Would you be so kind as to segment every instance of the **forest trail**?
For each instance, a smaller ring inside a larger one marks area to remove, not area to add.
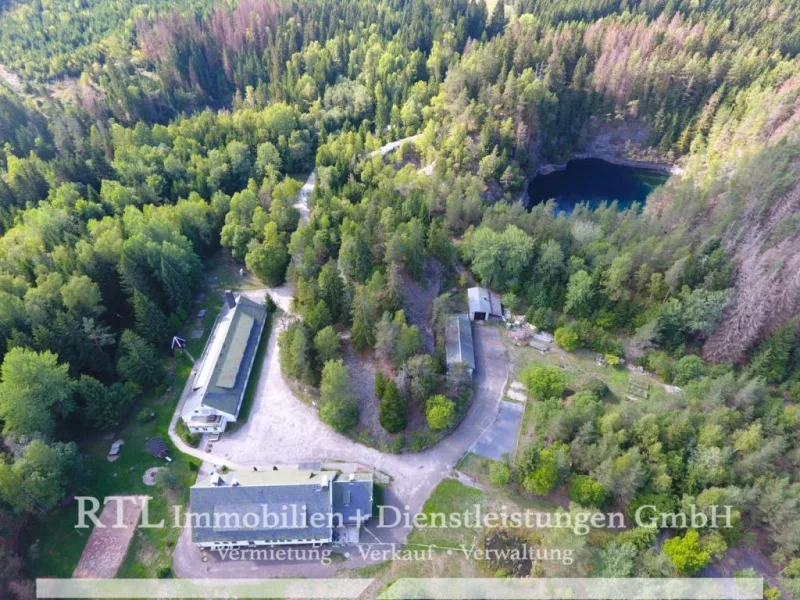
[[[317,171],[316,166],[311,172],[302,187],[298,195],[294,206],[300,213],[300,219],[302,223],[307,223],[310,218],[310,213],[309,200],[313,192],[316,183]],[[367,154],[368,157],[379,155],[384,156],[390,152],[408,142],[413,142],[420,138],[422,134],[418,134],[390,142]],[[0,77],[4,72],[0,65]],[[432,171],[433,165],[430,165]]]
[[[375,150],[368,153],[367,156],[372,157],[378,155],[384,156],[399,147],[408,142],[414,142],[422,136],[422,134],[418,134],[406,137],[386,144]]]
[[[317,170],[315,167],[309,175],[306,181],[302,187],[298,195],[294,206],[300,213],[300,219],[302,223],[308,223],[310,216],[310,208],[308,202],[316,183]]]

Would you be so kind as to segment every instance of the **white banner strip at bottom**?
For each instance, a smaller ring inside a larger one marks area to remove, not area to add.
[[[763,600],[763,579],[759,578],[532,578],[523,579],[503,578],[430,579],[399,579],[380,595],[383,600],[395,600],[413,598],[465,600],[481,599],[492,600],[683,600]]]
[[[36,597],[43,599],[183,599],[249,598],[300,599],[340,599],[358,598],[374,580],[372,579],[36,579]]]
[[[763,598],[763,578],[640,578],[618,579],[588,578],[529,578],[525,579],[477,578],[423,578],[419,579],[398,579],[379,596],[386,600],[404,600],[410,598],[461,600],[758,600]],[[43,599],[179,599],[253,598],[296,599],[341,599],[357,598],[373,583],[373,579],[53,579],[36,579],[36,597]]]

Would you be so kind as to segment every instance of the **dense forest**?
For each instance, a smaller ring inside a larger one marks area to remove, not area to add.
[[[678,537],[660,553],[649,532],[631,532],[604,548],[597,575],[693,573],[742,539],[748,526],[765,532],[766,549],[789,583],[799,574],[800,359],[797,316],[800,299],[800,186],[800,17],[792,0],[729,3],[722,0],[521,0],[488,8],[482,0],[160,2],[11,0],[0,5],[0,73],[14,73],[0,84],[0,400],[4,459],[0,464],[3,577],[16,597],[29,598],[18,531],[79,489],[84,466],[78,442],[88,431],[102,432],[121,420],[142,392],[156,385],[172,332],[188,319],[206,261],[222,247],[269,286],[292,282],[298,319],[281,339],[281,361],[287,376],[322,389],[322,419],[344,430],[357,418],[348,399],[337,334],[346,328],[356,349],[373,348],[406,377],[408,394],[381,380],[381,423],[388,431],[403,429],[407,403],[426,403],[430,429],[446,429],[460,386],[435,383],[441,372],[441,347],[431,352],[401,309],[402,277],[424,283],[431,264],[468,270],[567,350],[585,348],[641,366],[685,390],[669,406],[608,402],[608,391],[591,382],[568,399],[558,374],[531,368],[525,382],[538,401],[535,419],[541,438],[507,476],[527,493],[543,495],[564,484],[577,505],[618,507],[735,504],[738,526],[729,534]],[[653,194],[645,206],[622,211],[614,204],[557,215],[552,202],[527,208],[520,199],[531,175],[543,164],[562,161],[585,148],[599,131],[625,127],[643,134],[629,155],[682,166],[682,172]],[[308,222],[293,207],[300,186],[290,175],[306,173],[318,169]],[[380,143],[417,134],[421,137],[386,157],[369,155]],[[453,299],[444,295],[434,304],[434,330]]]

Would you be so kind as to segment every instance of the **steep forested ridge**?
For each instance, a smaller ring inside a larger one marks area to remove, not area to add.
[[[535,421],[541,438],[513,474],[526,493],[542,494],[567,481],[575,503],[630,508],[649,499],[671,506],[722,498],[737,506],[737,530],[724,540],[704,538],[710,556],[741,541],[745,526],[766,530],[765,545],[782,568],[797,558],[800,370],[797,342],[800,259],[798,167],[800,163],[800,20],[793,2],[520,0],[488,10],[481,0],[157,2],[39,1],[0,3],[0,63],[24,81],[18,90],[0,83],[0,401],[5,457],[0,466],[2,520],[35,519],[83,484],[78,438],[113,427],[143,391],[156,385],[170,334],[187,321],[206,261],[221,247],[269,285],[293,282],[299,319],[281,338],[281,362],[288,377],[329,390],[343,387],[338,332],[348,328],[354,348],[370,348],[407,381],[408,397],[386,382],[381,384],[381,425],[392,433],[404,428],[406,403],[428,404],[430,429],[446,429],[463,383],[448,381],[446,393],[434,395],[442,353],[428,353],[420,328],[401,310],[404,279],[424,283],[432,264],[452,269],[459,262],[568,350],[580,348],[627,359],[686,389],[667,406],[603,403],[604,389],[582,389],[568,405],[551,388],[540,394]],[[643,210],[620,211],[613,205],[556,216],[552,202],[526,209],[519,200],[529,176],[542,164],[563,161],[609,131],[637,132],[636,142],[614,150],[621,157],[678,163],[684,171],[652,196]],[[646,535],[630,534],[639,572],[654,576],[673,572]],[[290,175],[317,167],[310,219],[303,223],[294,204],[299,185]],[[322,417],[339,429],[353,424],[352,404],[329,401]],[[419,134],[419,139],[384,158],[367,153],[386,141]],[[446,294],[434,302],[434,330],[453,302]],[[10,559],[3,577],[19,582],[19,564]],[[16,531],[0,547],[12,557]]]

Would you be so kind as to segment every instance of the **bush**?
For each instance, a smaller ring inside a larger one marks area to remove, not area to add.
[[[538,466],[526,476],[522,483],[523,487],[527,492],[542,496],[550,492],[558,481],[558,469],[553,454],[548,451],[542,451],[539,455]]]
[[[509,467],[505,462],[497,461],[490,466],[490,481],[492,485],[499,488],[504,487],[510,482],[511,476],[511,472]]]
[[[651,353],[648,357],[648,363],[649,369],[655,373],[660,378],[666,382],[671,384],[674,371],[674,364],[672,359],[663,351]]]
[[[699,378],[704,374],[705,368],[705,363],[700,357],[693,355],[688,355],[681,358],[675,366],[673,380],[675,385],[682,386],[694,380]]]
[[[442,430],[448,427],[452,423],[455,416],[455,403],[448,398],[442,395],[437,395],[428,399],[426,406],[426,415],[429,427],[433,430]]]
[[[565,350],[568,351],[572,351],[580,348],[580,337],[574,326],[569,325],[556,329],[554,334],[555,342]]]
[[[553,310],[547,307],[538,307],[540,308],[530,307],[525,315],[527,322],[542,330],[551,331],[556,327],[556,316]]]
[[[589,476],[583,475],[576,475],[572,477],[569,488],[569,496],[571,500],[583,506],[594,507],[598,508],[603,506],[607,499],[607,491],[601,484]]]
[[[663,552],[670,560],[677,571],[683,575],[692,575],[696,573],[706,566],[710,562],[711,557],[710,553],[702,548],[698,531],[691,528],[684,537],[675,537],[668,540],[663,544]]]
[[[156,568],[156,577],[160,579],[172,578],[172,570],[170,566],[162,565]]]
[[[522,372],[521,379],[525,385],[529,393],[540,400],[551,398],[562,398],[566,385],[566,379],[564,374],[559,368],[539,363],[533,363]]]
[[[188,428],[183,420],[179,418],[176,425],[176,432],[181,439],[188,445],[196,448],[200,442],[201,436],[196,433],[192,433]]]
[[[428,432],[414,432],[410,435],[409,444],[410,451],[419,452],[425,449],[437,440]]]
[[[136,416],[136,420],[140,423],[146,423],[155,418],[155,414],[150,408],[144,407],[138,412]]]
[[[601,399],[605,398],[610,394],[610,390],[605,382],[598,378],[592,378],[580,387],[580,391],[587,391],[592,393],[596,398]]]

